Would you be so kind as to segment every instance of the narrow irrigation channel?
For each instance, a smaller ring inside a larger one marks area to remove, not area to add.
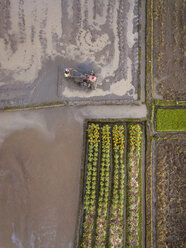
[[[75,247],[85,248],[114,247],[143,247],[143,234],[144,230],[143,225],[144,214],[143,209],[143,182],[142,165],[144,145],[143,146],[144,134],[144,123],[140,122],[126,122],[122,121],[118,122],[97,122],[92,121],[87,123],[86,132],[86,143],[85,162],[83,175],[81,196],[83,201],[80,204],[79,222],[75,244]]]

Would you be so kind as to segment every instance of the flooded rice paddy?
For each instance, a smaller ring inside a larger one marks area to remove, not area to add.
[[[146,110],[145,106],[97,106],[93,107],[89,107],[62,107],[31,111],[5,112],[0,112],[0,185],[1,189],[0,196],[0,247],[28,247],[69,248],[73,246],[78,213],[79,197],[79,190],[83,137],[83,123],[85,119],[116,118],[146,117]]]

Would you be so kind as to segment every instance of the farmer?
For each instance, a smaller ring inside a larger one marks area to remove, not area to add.
[[[64,73],[65,77],[69,77],[70,76],[70,72],[68,68],[66,68]]]

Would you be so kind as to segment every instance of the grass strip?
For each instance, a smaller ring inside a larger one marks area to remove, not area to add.
[[[157,108],[156,121],[156,130],[159,131],[186,131],[186,109],[163,109],[159,108],[158,110]]]

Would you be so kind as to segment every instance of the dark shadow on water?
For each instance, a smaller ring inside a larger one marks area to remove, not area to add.
[[[96,73],[97,69],[96,70],[96,65],[92,62],[86,61],[86,62],[79,64],[76,66],[76,69],[80,72],[84,74],[90,74],[92,71]]]

